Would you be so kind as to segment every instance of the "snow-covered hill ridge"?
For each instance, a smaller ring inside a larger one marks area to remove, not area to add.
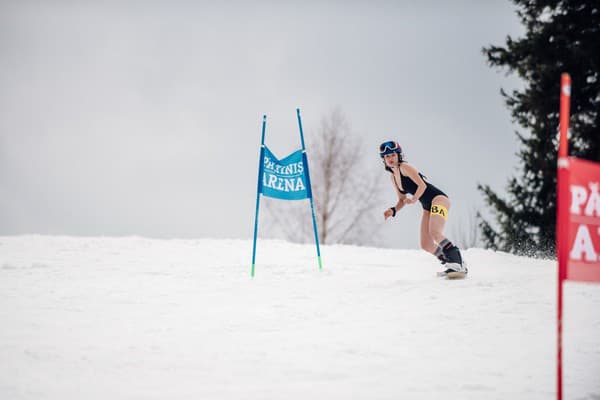
[[[126,237],[83,237],[28,235],[0,237],[0,245],[4,246],[1,260],[8,260],[12,252],[17,258],[51,262],[66,261],[72,260],[71,252],[78,252],[82,255],[104,256],[105,261],[125,260],[135,264],[141,259],[161,259],[184,262],[188,264],[196,262],[206,264],[211,258],[219,265],[235,265],[246,268],[250,263],[252,242],[247,240],[209,239],[153,239],[134,236]],[[439,267],[438,261],[430,255],[419,250],[386,249],[341,245],[321,246],[325,264],[330,263],[337,267],[338,263],[346,265],[381,266],[401,267],[410,262],[417,262],[422,265]],[[316,265],[316,252],[314,244],[295,244],[279,240],[259,240],[257,246],[257,269],[278,265],[293,267],[301,267],[304,262]],[[487,256],[493,258],[493,263],[526,263],[530,265],[544,265],[552,267],[556,262],[545,260],[538,260],[481,249],[471,249],[464,252],[468,263],[474,265]],[[127,260],[127,256],[136,256]],[[4,268],[12,268],[9,264]]]
[[[323,270],[319,270],[314,245],[297,245],[279,241],[259,240],[255,278],[250,278],[251,240],[163,240],[134,237],[116,238],[82,238],[32,235],[0,238],[0,399],[128,399],[132,398],[291,399],[399,399],[546,399],[554,397],[556,345],[556,263],[478,249],[464,251],[471,272],[465,281],[448,281],[434,276],[440,267],[435,258],[419,250],[378,249],[349,246],[322,246]],[[600,286],[567,283],[565,289],[565,398],[597,398],[600,394]]]

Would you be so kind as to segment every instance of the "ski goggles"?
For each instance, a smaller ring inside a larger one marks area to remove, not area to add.
[[[382,143],[379,148],[380,154],[382,156],[389,154],[394,152],[401,153],[401,148],[399,144],[397,142],[393,141],[389,141]]]

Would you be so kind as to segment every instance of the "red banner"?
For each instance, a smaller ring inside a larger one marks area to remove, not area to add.
[[[565,169],[568,185],[562,187],[569,199],[558,207],[569,207],[560,211],[557,229],[559,245],[559,252],[568,252],[568,254],[559,254],[557,259],[566,261],[560,266],[563,279],[587,282],[600,282],[600,163],[570,157],[562,160],[560,167]]]

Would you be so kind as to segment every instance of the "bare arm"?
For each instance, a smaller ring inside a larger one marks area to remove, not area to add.
[[[402,193],[401,193],[396,182],[394,178],[394,176],[392,173],[391,178],[392,184],[396,192],[398,197],[398,201],[395,207],[397,211],[401,209],[405,205],[406,195]]]
[[[384,218],[386,219],[392,216],[402,208],[403,208],[407,199],[405,195],[401,193],[394,179],[394,175],[392,173],[391,177],[391,181],[394,188],[396,192],[398,197],[398,201],[394,207],[395,208],[395,212],[391,209],[392,208],[387,209],[384,213]]]
[[[407,163],[403,163],[400,167],[403,175],[407,176],[413,180],[417,185],[417,189],[411,200],[407,199],[407,203],[412,204],[419,200],[425,191],[427,187],[426,183],[424,181],[419,174],[417,169],[413,166]]]

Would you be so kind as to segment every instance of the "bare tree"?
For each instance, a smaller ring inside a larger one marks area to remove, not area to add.
[[[376,222],[379,209],[377,208],[381,185],[381,172],[366,165],[365,155],[373,152],[366,152],[358,135],[352,132],[348,119],[340,109],[337,108],[322,118],[317,130],[307,131],[306,140],[314,202],[320,242],[324,244],[342,243],[351,244],[374,244],[377,236],[376,231],[382,226]],[[296,242],[306,242],[311,240],[314,234],[310,220],[310,211],[306,205],[289,204],[294,202],[282,202],[268,201],[267,208],[274,222],[281,230],[287,239]]]

